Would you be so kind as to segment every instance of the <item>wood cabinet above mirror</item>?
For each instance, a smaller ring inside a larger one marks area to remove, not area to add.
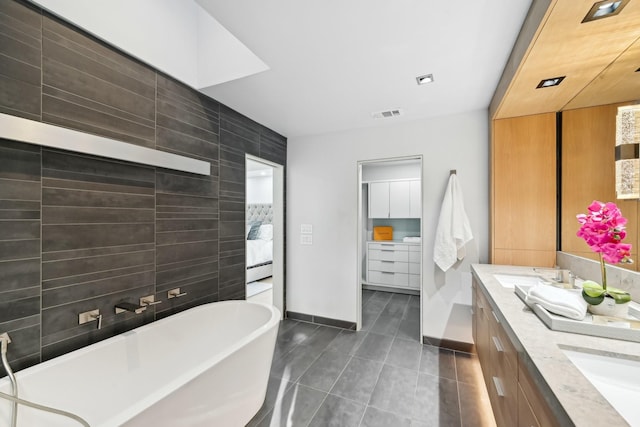
[[[639,265],[637,258],[640,241],[638,234],[638,201],[620,201],[615,198],[615,119],[618,105],[637,103],[640,99],[640,42],[640,1],[629,1],[618,15],[583,23],[583,19],[596,0],[534,0],[489,107],[492,124],[492,144],[491,263],[553,266],[555,257],[540,256],[549,252],[548,226],[535,229],[546,237],[530,239],[525,252],[520,249],[524,244],[513,237],[513,244],[505,245],[501,235],[507,233],[522,237],[522,227],[528,224],[554,224],[558,220],[556,248],[585,257],[596,258],[584,242],[575,235],[578,225],[574,215],[585,212],[592,200],[616,202],[628,220],[626,242],[633,244],[632,256],[636,263],[626,268],[638,269]],[[559,186],[542,188],[540,182],[535,179],[524,188],[517,185],[518,181],[498,182],[513,168],[514,162],[518,163],[518,174],[540,178],[540,171],[546,171],[542,180],[554,175],[548,171],[550,163],[561,172]],[[562,139],[561,150],[547,149],[543,159],[532,146],[537,138],[542,145],[547,138],[538,137],[552,133]],[[556,124],[537,124],[535,129],[525,129],[540,121],[538,117],[563,112]],[[527,124],[520,135],[505,134],[499,129],[513,126],[521,121]],[[565,76],[560,85],[536,89],[541,80]],[[515,160],[501,161],[507,151],[518,153],[511,144],[519,145],[524,152]],[[515,218],[506,224],[503,219],[509,216]],[[522,192],[529,194],[528,198],[522,196]]]
[[[596,0],[534,0],[490,107],[492,119],[523,116],[627,101],[640,98],[640,72],[635,71],[640,67],[640,1],[630,1],[618,15],[583,23],[581,22]],[[559,86],[536,89],[537,84],[543,79],[566,76]]]

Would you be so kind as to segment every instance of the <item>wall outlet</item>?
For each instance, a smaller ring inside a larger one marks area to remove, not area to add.
[[[313,243],[312,235],[308,234],[304,234],[300,236],[300,244],[303,245],[312,245]]]
[[[312,225],[310,224],[301,224],[300,229],[301,234],[312,234]]]

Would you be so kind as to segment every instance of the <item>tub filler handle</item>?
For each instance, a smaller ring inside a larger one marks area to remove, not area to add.
[[[180,288],[174,288],[176,289],[169,290],[167,294],[168,299],[177,298],[187,295],[187,293],[185,292],[180,293]]]
[[[148,306],[140,306],[140,305],[128,302],[120,302],[115,305],[115,314],[119,314],[125,312],[129,312],[137,314],[140,314],[146,310]]]
[[[96,310],[92,310],[78,314],[78,324],[82,324],[87,323],[93,321],[97,321],[97,329],[100,330],[102,325],[102,320],[103,316],[100,314],[99,309],[94,309]]]
[[[155,301],[155,297],[154,295],[150,295],[145,297],[140,298],[139,303],[139,305],[143,307],[154,306],[161,303],[163,301]]]

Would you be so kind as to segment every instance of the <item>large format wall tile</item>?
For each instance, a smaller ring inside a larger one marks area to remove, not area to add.
[[[212,174],[208,177],[38,147],[0,139],[0,332],[8,331],[13,339],[8,356],[15,370],[23,368],[202,303],[245,298],[245,159],[248,154],[286,165],[286,138],[126,55],[22,0],[0,0],[0,111],[210,162]],[[140,315],[126,313],[115,315],[114,306],[119,301],[135,302],[150,294],[161,302]],[[96,322],[78,325],[78,313],[99,308],[104,326],[98,331]],[[178,287],[187,295],[167,300],[167,291]]]
[[[32,147],[0,139],[0,332],[9,332],[16,344],[12,348],[16,368],[36,363],[40,360],[40,272],[40,172],[41,156],[39,147]]]
[[[0,1],[0,52],[2,64],[0,68],[0,96],[2,100],[0,104],[0,112],[36,120],[40,120],[41,114],[41,63],[42,41],[41,24],[42,18],[39,12],[12,1]]]
[[[42,70],[42,117],[43,121],[124,141],[135,144],[155,148],[155,73],[150,69],[125,56],[118,54],[100,43],[75,31],[68,26],[46,15],[43,19]]]
[[[260,148],[260,125],[229,108],[221,105],[220,130],[220,294],[221,299],[245,299],[245,231],[245,182],[246,154],[258,156]]]
[[[154,212],[155,174],[154,168],[48,150],[43,150],[42,163],[42,234],[43,273],[42,278],[42,334],[43,358],[49,358],[102,338],[106,334],[119,328],[118,322],[128,322],[133,315],[114,313],[114,305],[123,300],[136,303],[140,297],[153,294],[155,281],[153,260],[155,223]],[[103,331],[97,331],[95,322],[78,326],[78,313],[99,308],[103,318]],[[146,315],[149,321],[154,317]]]
[[[212,100],[162,75],[157,76],[157,124],[156,129],[157,149],[207,160],[212,164],[211,176],[207,177],[157,169],[156,178],[156,245],[157,299],[167,302],[158,306],[158,315],[162,317],[199,304],[219,300],[218,283],[218,242],[219,224],[218,201],[218,164],[219,104]],[[186,297],[167,299],[168,290],[179,288],[181,293],[187,293]]]

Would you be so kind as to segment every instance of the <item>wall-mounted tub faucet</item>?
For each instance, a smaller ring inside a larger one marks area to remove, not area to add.
[[[143,312],[147,309],[147,306],[141,306],[133,303],[127,302],[120,302],[115,305],[115,314],[117,314],[125,312],[129,312],[137,314],[141,314]]]

